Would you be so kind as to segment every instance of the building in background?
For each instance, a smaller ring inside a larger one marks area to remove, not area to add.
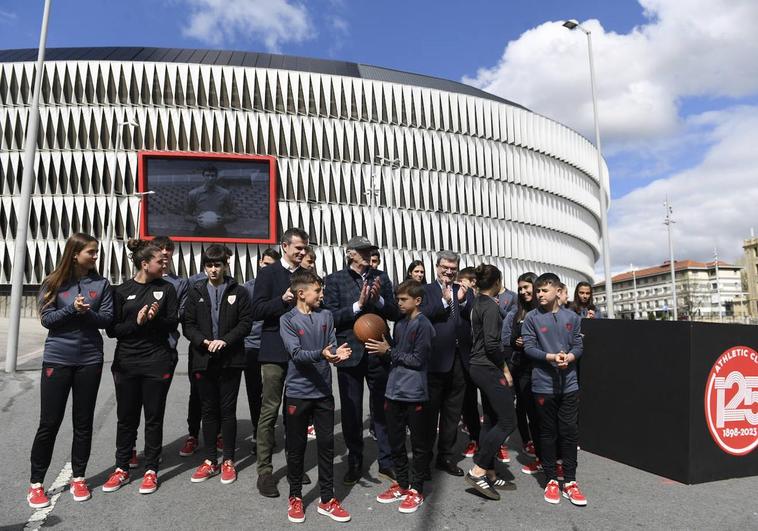
[[[751,316],[758,317],[758,239],[751,233],[751,238],[744,240],[743,244],[744,256],[743,260],[745,269],[744,274],[747,285],[747,293],[749,309]]]
[[[132,275],[124,242],[137,234],[140,200],[138,193],[138,152],[147,151],[267,155],[276,157],[278,232],[297,225],[307,230],[317,245],[317,268],[325,274],[343,266],[345,242],[355,234],[366,234],[382,247],[382,263],[393,279],[401,279],[410,260],[422,259],[430,271],[437,250],[448,249],[461,253],[463,266],[487,261],[501,268],[510,287],[521,272],[555,270],[570,286],[592,278],[600,244],[600,186],[607,195],[607,169],[598,177],[595,147],[578,133],[519,105],[458,82],[360,64],[249,52],[134,47],[48,49],[41,91],[41,114],[29,235],[25,283],[32,292],[59,259],[66,238],[75,231],[89,232],[102,241],[109,221],[114,221],[115,234],[108,271],[116,284]],[[35,71],[36,49],[0,51],[0,276],[0,292],[8,289],[16,230],[16,211],[22,171],[23,145]],[[263,244],[235,244],[231,272],[240,279],[252,276]],[[174,255],[174,268],[181,275],[197,272],[203,244],[181,242]],[[115,192],[115,208],[109,208],[111,191]]]
[[[717,278],[715,262],[706,263],[689,260],[675,261],[678,315],[680,319],[715,321],[720,319],[731,320],[742,320],[748,317],[747,295],[742,288],[741,273],[743,267],[719,261]],[[622,273],[613,277],[614,305],[619,318],[630,319],[652,319],[671,318],[672,310],[672,302],[670,262],[666,261],[662,265]],[[594,284],[595,302],[601,309],[605,308],[606,300],[604,283]]]

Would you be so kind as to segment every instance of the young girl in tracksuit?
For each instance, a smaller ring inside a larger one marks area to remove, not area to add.
[[[193,377],[197,384],[201,404],[203,437],[205,445],[205,460],[191,477],[191,482],[202,482],[221,471],[221,483],[226,484],[236,481],[235,456],[237,425],[236,413],[241,374],[246,365],[244,341],[252,326],[252,309],[247,290],[226,274],[228,262],[231,252],[223,245],[213,244],[204,251],[202,261],[207,278],[197,281],[190,286],[184,316],[183,331],[190,343],[190,355],[192,359]],[[221,468],[217,463],[217,437],[219,429],[223,439],[223,458]]]
[[[164,259],[160,248],[151,242],[143,240],[129,240],[128,246],[136,273],[133,278],[115,288],[114,304],[115,312],[114,322],[107,332],[109,336],[118,339],[112,368],[117,405],[116,469],[103,486],[103,492],[114,492],[129,481],[129,464],[139,425],[141,411],[144,407],[145,425],[145,473],[139,489],[140,494],[154,493],[158,486],[157,475],[162,444],[166,397],[173,374],[175,364],[174,353],[169,342],[169,336],[176,330],[178,322],[178,304],[176,290],[170,283],[162,278]]]
[[[71,459],[73,474],[69,489],[75,501],[85,501],[92,497],[84,478],[86,466],[90,455],[94,412],[103,363],[103,342],[100,330],[110,325],[113,315],[113,303],[110,283],[95,272],[98,253],[98,242],[93,236],[77,232],[67,240],[62,257],[55,269],[43,282],[39,298],[39,311],[42,325],[49,330],[44,349],[40,389],[41,394],[40,421],[31,452],[31,483],[26,500],[32,508],[47,507],[50,503],[42,484],[51,461],[56,437],[64,415],[69,392],[72,396],[73,441]]]

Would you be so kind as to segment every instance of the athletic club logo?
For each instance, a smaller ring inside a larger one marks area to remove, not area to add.
[[[229,304],[232,305],[235,303],[236,299],[236,295],[229,295],[227,298]]]
[[[97,295],[97,291],[93,290],[89,290],[89,295],[90,299],[95,299]]]
[[[713,439],[722,450],[732,455],[741,456],[747,455],[758,446],[758,361],[758,353],[750,347],[738,346],[729,349],[719,356],[712,368],[707,380],[705,394],[705,411],[708,428]]]
[[[573,330],[573,326],[572,323],[566,323],[565,326],[566,330],[570,332]]]
[[[163,296],[163,292],[161,291],[154,291],[153,294],[153,296],[157,302],[161,300]]]

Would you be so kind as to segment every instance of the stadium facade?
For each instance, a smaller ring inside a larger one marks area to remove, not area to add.
[[[115,283],[132,274],[123,240],[136,234],[140,200],[137,191],[137,161],[140,150],[273,155],[277,159],[279,229],[300,225],[317,245],[318,270],[328,273],[343,266],[344,242],[357,233],[373,236],[382,247],[383,268],[399,280],[411,259],[423,259],[429,276],[437,250],[448,249],[462,253],[462,266],[487,261],[502,268],[510,285],[519,272],[555,270],[571,285],[592,278],[600,244],[600,181],[607,195],[607,175],[597,176],[596,150],[588,140],[567,127],[513,103],[461,83],[360,64],[257,53],[210,50],[139,48],[69,48],[47,50],[41,97],[41,115],[29,235],[26,283],[30,288],[39,284],[60,257],[65,240],[74,231],[90,232],[102,241],[110,218],[116,223],[110,271]],[[23,157],[23,146],[35,71],[36,49],[0,51],[0,233],[0,286],[10,283]],[[234,245],[233,270],[238,277],[250,277],[263,245]],[[202,244],[181,242],[175,254],[175,270],[190,275],[198,270]],[[115,210],[108,210],[112,186],[116,191]]]

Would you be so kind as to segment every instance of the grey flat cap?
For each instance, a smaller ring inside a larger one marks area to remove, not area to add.
[[[351,250],[365,250],[378,249],[378,246],[372,244],[368,238],[364,236],[355,236],[347,242],[346,249]]]

